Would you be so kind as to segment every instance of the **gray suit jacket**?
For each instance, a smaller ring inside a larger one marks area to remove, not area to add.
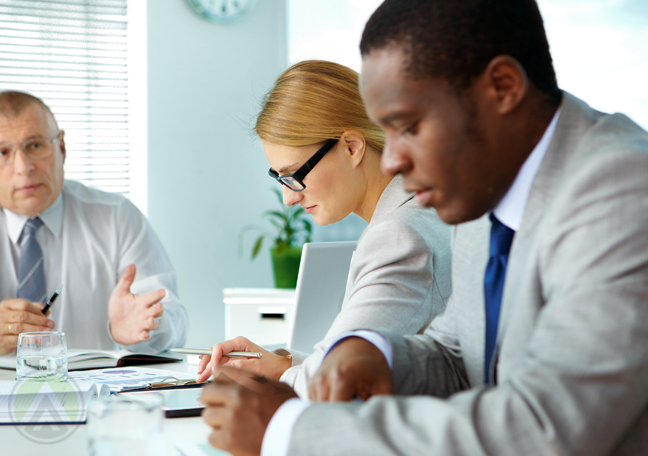
[[[369,226],[361,238],[351,261],[346,290],[341,310],[322,342],[316,344],[313,355],[292,351],[293,365],[280,379],[289,384],[303,397],[308,397],[308,382],[320,365],[322,354],[333,338],[342,333],[360,326],[374,329],[383,328],[402,335],[422,333],[434,317],[443,311],[451,291],[451,275],[450,226],[443,223],[433,209],[422,208],[412,200],[412,195],[404,192],[402,177],[398,176],[391,181],[381,195]]]
[[[497,387],[483,386],[484,330],[485,326],[483,280],[487,258],[490,226],[486,217],[458,226],[453,233],[453,294],[443,315],[435,319],[423,335],[406,337],[385,333],[394,347],[394,381],[398,394],[419,394],[411,397],[375,397],[362,406],[347,404],[316,404],[305,411],[293,430],[289,454],[418,454],[523,456],[536,455],[648,455],[648,134],[621,114],[607,115],[594,111],[575,97],[565,94],[556,132],[532,186],[521,227],[514,237],[507,270],[498,336]]]

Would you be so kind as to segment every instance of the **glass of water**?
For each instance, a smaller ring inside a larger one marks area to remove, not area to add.
[[[162,409],[162,399],[159,394],[151,393],[136,401],[113,395],[107,397],[95,399],[90,403],[87,420],[87,424],[89,455],[94,456],[158,456],[165,453],[164,437],[162,432],[164,413]]]
[[[16,380],[59,381],[66,381],[68,377],[68,361],[65,334],[61,332],[47,331],[40,332],[28,332],[19,334],[17,350],[17,357]]]

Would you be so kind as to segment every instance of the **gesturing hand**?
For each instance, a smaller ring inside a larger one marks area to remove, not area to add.
[[[381,351],[365,339],[355,337],[351,337],[340,342],[327,356],[318,370],[309,383],[309,396],[312,401],[350,401],[355,397],[365,400],[374,395],[383,394],[393,394],[394,389],[392,374],[386,360]]]
[[[206,406],[202,413],[204,421],[214,429],[209,438],[210,444],[235,456],[246,455],[259,455],[264,434],[273,415],[284,402],[293,397],[297,397],[296,393],[286,384],[261,377],[249,372],[225,366],[215,369],[213,382],[204,388],[201,399]]]
[[[150,339],[150,331],[158,328],[160,323],[154,319],[163,316],[163,304],[158,302],[165,296],[165,290],[161,289],[144,295],[135,295],[130,292],[130,288],[134,280],[137,268],[132,264],[127,267],[112,294],[109,303],[108,312],[112,338],[118,343],[124,345],[130,345]]]
[[[226,364],[233,367],[246,370],[253,373],[278,380],[285,371],[292,366],[292,361],[287,358],[268,351],[264,349],[243,337],[239,336],[231,340],[214,345],[212,349],[212,356],[203,356],[198,369],[198,382],[205,382],[212,374],[212,369],[217,366]],[[233,351],[262,352],[262,358],[234,358],[224,357],[223,355]]]

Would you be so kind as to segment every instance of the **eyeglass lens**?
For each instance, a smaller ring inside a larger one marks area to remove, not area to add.
[[[30,158],[35,159],[43,158],[50,154],[53,142],[41,138],[37,138],[25,142],[21,147],[7,146],[0,147],[0,165],[4,165],[9,163],[13,160],[14,152],[20,149],[30,157]]]

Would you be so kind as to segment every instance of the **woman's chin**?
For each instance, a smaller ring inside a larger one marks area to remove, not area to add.
[[[329,214],[323,214],[318,212],[312,215],[315,223],[320,226],[325,226],[336,223],[344,219],[347,215],[343,216],[338,215],[336,216],[332,216]]]

